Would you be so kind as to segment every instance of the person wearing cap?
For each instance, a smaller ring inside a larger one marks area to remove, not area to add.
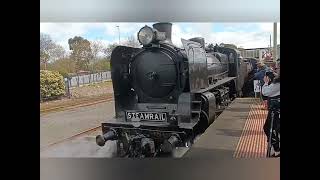
[[[258,70],[254,75],[253,79],[259,81],[258,85],[260,86],[260,90],[261,89],[264,83],[264,78],[268,69],[266,65],[261,61],[259,62],[258,62],[257,66]],[[262,101],[263,99],[263,104],[266,108],[267,103],[267,101],[266,103],[267,97],[262,95],[261,93]]]
[[[263,85],[263,81],[266,71],[267,67],[266,66],[263,62],[259,62],[257,65],[258,71],[254,74],[254,78],[255,80],[259,80],[261,86]]]
[[[276,68],[277,73],[275,76],[275,77],[271,83],[271,79],[267,76],[264,77],[264,84],[262,87],[262,93],[263,95],[268,97],[268,101],[270,101],[272,99],[279,99],[280,97],[280,65],[278,64]],[[267,137],[268,140],[269,138],[271,118],[271,113],[272,112],[268,111],[268,115],[264,125],[263,128],[265,133]],[[271,144],[273,144],[272,149],[273,147],[274,156],[280,156],[280,147],[277,142],[280,140],[276,137],[271,138],[276,140]],[[280,120],[279,118],[275,118],[273,122],[273,128],[276,129],[280,134]]]

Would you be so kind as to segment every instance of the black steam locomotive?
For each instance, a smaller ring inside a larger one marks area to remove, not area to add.
[[[190,146],[196,136],[204,132],[207,127],[214,121],[218,113],[222,111],[233,99],[242,94],[241,90],[247,74],[247,66],[240,57],[240,53],[236,49],[212,45],[205,47],[204,38],[181,39],[184,48],[179,48],[171,43],[171,23],[155,23],[153,27],[145,26],[138,31],[138,39],[143,48],[136,48],[124,46],[119,46],[114,49],[111,56],[112,81],[114,90],[115,110],[115,116],[113,120],[101,124],[103,135],[96,136],[96,142],[100,147],[110,140],[117,140],[117,151],[119,156],[140,157],[153,157],[160,153],[169,153],[176,147]]]

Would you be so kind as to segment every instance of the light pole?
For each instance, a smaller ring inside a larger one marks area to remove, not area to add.
[[[276,62],[277,54],[277,24],[276,21],[273,25],[273,39],[274,37],[273,42],[273,54],[274,56],[273,61]]]
[[[115,26],[118,28],[119,42],[119,46],[120,44],[120,27],[119,26]]]

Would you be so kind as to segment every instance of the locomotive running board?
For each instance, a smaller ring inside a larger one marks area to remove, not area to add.
[[[237,78],[235,77],[227,77],[223,79],[218,81],[214,84],[213,85],[209,85],[209,87],[204,89],[202,89],[196,92],[198,93],[202,93],[212,89],[219,86],[231,81]]]

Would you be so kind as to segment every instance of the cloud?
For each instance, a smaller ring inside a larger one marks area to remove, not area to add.
[[[208,43],[230,43],[247,48],[269,47],[270,41],[270,36],[273,32],[273,23],[173,23],[172,32],[172,42],[176,45],[181,47],[181,38],[188,39],[195,37],[204,37],[207,44]],[[90,40],[94,40],[98,39],[102,41],[106,44],[114,43],[118,43],[118,28],[115,26],[120,26],[120,41],[122,42],[128,38],[128,36],[134,36],[136,39],[136,34],[140,28],[146,25],[152,26],[152,23],[40,23],[40,32],[49,34],[55,42],[63,46],[68,52],[68,39],[77,36],[84,36],[90,32],[94,35],[94,29],[99,29],[104,33],[99,35],[94,39],[88,39]],[[280,23],[278,23],[278,45],[280,42]],[[221,29],[219,31],[215,31],[216,27]]]
[[[206,43],[220,44],[221,43],[235,44],[239,47],[249,48],[253,48],[268,47],[270,43],[270,37],[273,33],[273,23],[200,23],[192,24],[189,23],[185,24],[174,24],[173,27],[173,36],[172,34],[173,43],[177,45],[181,45],[180,38],[188,39],[194,37],[204,37]],[[280,42],[280,23],[278,23],[277,28],[278,36],[277,41],[279,45]],[[214,32],[215,27],[219,26],[223,26],[223,31]],[[272,44],[273,42],[273,36],[272,38]],[[183,29],[182,27],[185,27],[187,27]]]
[[[106,35],[115,36],[119,35],[118,34],[118,30],[117,26],[119,26],[120,32],[122,34],[126,34],[124,35],[131,34],[134,32],[137,32],[140,28],[147,24],[151,24],[149,23],[105,23],[103,24],[106,29],[106,31],[105,29]]]
[[[173,44],[179,47],[182,47],[181,39],[189,39],[195,37],[200,36],[200,34],[194,33],[192,28],[190,26],[188,30],[190,32],[186,32],[182,30],[181,26],[177,25],[178,24],[173,24],[172,29],[172,37],[171,35],[172,42]]]
[[[50,35],[53,40],[57,43],[61,45],[68,51],[69,48],[68,43],[68,39],[77,36],[82,36],[90,40],[95,40],[100,39],[108,44],[113,43],[118,43],[119,39],[118,36],[119,34],[117,26],[119,26],[120,30],[120,42],[126,41],[129,36],[136,36],[136,34],[140,28],[147,24],[152,25],[149,23],[40,23],[40,32],[45,33]],[[98,36],[94,38],[89,38],[85,36],[87,33],[91,32],[96,29],[101,29],[103,33]]]
[[[273,23],[258,23],[259,29],[264,33],[269,33],[269,37],[271,33],[272,36],[273,36]],[[277,44],[280,44],[280,23],[277,23]],[[272,46],[273,44],[273,37],[270,37],[272,38]]]
[[[273,23],[213,23],[213,26],[208,24],[201,24],[197,26],[198,30],[197,31],[201,33],[202,37],[204,37],[207,43],[219,44],[221,43],[234,44],[239,47],[248,48],[253,48],[268,47],[270,43],[270,35],[273,35]],[[277,32],[278,32],[277,43],[280,44],[280,23],[278,23]],[[211,30],[218,26],[222,26],[223,30],[222,32],[221,30],[214,32]],[[272,44],[273,42],[273,37],[272,38]]]
[[[102,26],[100,25],[102,24],[94,23],[40,23],[40,32],[44,33],[49,34],[54,41],[62,46],[68,51],[69,51],[68,39],[73,37],[76,36],[83,36],[89,29]]]

